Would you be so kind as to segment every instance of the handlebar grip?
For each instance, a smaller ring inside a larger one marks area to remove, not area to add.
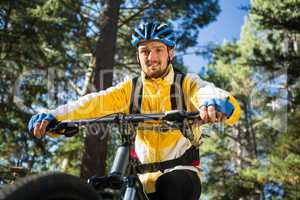
[[[79,132],[79,127],[75,124],[70,125],[70,124],[63,122],[59,123],[55,126],[56,127],[50,128],[47,130],[49,131],[59,135],[63,135],[67,137],[71,137],[75,135],[75,134]]]
[[[199,112],[188,112],[176,110],[173,110],[165,113],[165,117],[162,119],[169,121],[181,121],[186,118],[191,119],[199,118],[200,116],[199,117]]]

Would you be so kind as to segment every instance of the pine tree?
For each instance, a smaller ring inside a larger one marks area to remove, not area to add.
[[[299,102],[297,96],[299,90],[298,69],[299,51],[297,50],[299,33],[293,25],[297,20],[299,5],[298,1],[252,1],[250,14],[243,27],[240,41],[225,44],[215,48],[213,52],[213,59],[207,71],[208,79],[231,92],[239,101],[242,108],[242,117],[236,126],[229,128],[228,127],[221,131],[217,129],[215,134],[204,143],[203,152],[204,160],[208,162],[208,174],[204,186],[205,191],[214,199],[270,199],[271,197],[279,199],[299,199],[299,162],[300,158],[298,146],[299,146],[298,134],[299,126],[296,122],[299,115]]]

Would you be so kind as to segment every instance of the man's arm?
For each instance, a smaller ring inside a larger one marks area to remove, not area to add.
[[[208,82],[201,79],[198,75],[194,74],[188,74],[186,80],[185,78],[184,87],[189,87],[190,95],[190,101],[200,112],[201,119],[206,123],[209,122],[216,122],[225,121],[225,124],[232,125],[239,119],[240,115],[240,107],[236,99],[228,92],[219,88],[215,87],[214,84]]]
[[[118,85],[99,92],[89,94],[84,96],[80,98],[76,101],[68,103],[57,108],[48,112],[53,115],[58,121],[67,120],[72,120],[94,118],[99,117],[110,114],[120,112],[128,112],[129,103],[131,87],[131,80],[125,82],[118,84]]]
[[[46,128],[52,124],[54,124],[50,122],[66,120],[73,120],[94,118],[99,117],[110,114],[120,112],[129,113],[129,105],[131,92],[132,82],[133,81],[129,80],[128,81],[121,83],[114,87],[111,87],[105,90],[98,92],[89,94],[84,96],[80,98],[76,101],[68,103],[57,108],[52,110],[50,110],[46,113],[39,114],[32,117],[29,123],[28,128],[36,137],[40,137],[45,134]]]

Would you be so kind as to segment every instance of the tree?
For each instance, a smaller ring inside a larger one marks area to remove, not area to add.
[[[213,199],[237,199],[247,197],[257,198],[257,195],[254,191],[255,185],[249,185],[249,182],[240,177],[240,172],[252,165],[252,160],[256,159],[258,155],[258,149],[261,141],[258,141],[259,135],[254,127],[256,121],[258,121],[253,114],[251,99],[256,92],[255,81],[250,78],[255,73],[252,69],[244,65],[244,59],[241,55],[241,49],[237,42],[230,44],[226,43],[219,47],[215,47],[213,54],[213,58],[207,70],[207,74],[204,78],[213,82],[218,86],[228,91],[237,98],[242,109],[241,118],[235,126],[231,127],[227,127],[222,125],[218,125],[212,128],[207,127],[203,128],[205,132],[210,132],[210,137],[205,139],[201,151],[202,159],[207,162],[207,177],[203,183],[205,192]]]
[[[178,51],[184,52],[185,48],[196,44],[197,34],[200,29],[215,19],[219,12],[218,1],[214,0],[195,0],[188,3],[184,1],[127,1],[62,1],[44,0],[42,1],[21,2],[13,1],[2,1],[0,10],[1,74],[1,107],[4,111],[0,121],[3,128],[0,141],[8,141],[9,145],[1,143],[3,149],[9,149],[0,153],[6,165],[17,165],[29,166],[34,170],[59,169],[63,162],[68,164],[65,169],[78,174],[78,164],[72,164],[82,156],[81,149],[76,154],[73,150],[80,146],[78,142],[80,138],[68,142],[62,139],[53,140],[46,137],[43,141],[34,139],[31,135],[27,135],[26,126],[29,116],[47,106],[51,108],[92,91],[100,89],[99,80],[99,70],[115,67],[114,70],[126,69],[130,72],[137,71],[138,67],[135,58],[135,50],[130,47],[130,30],[144,18],[151,18],[164,21],[174,26],[178,26]],[[103,149],[102,156],[98,157],[100,149],[93,150],[90,156],[99,158],[92,164],[85,157],[82,167],[82,178],[90,175],[83,171],[84,166],[89,166],[88,171],[92,172],[103,173],[105,168],[104,162],[100,160],[106,158],[105,141],[98,147]],[[104,87],[108,87],[113,80],[111,75],[105,81]],[[66,159],[59,158],[60,147],[65,153]],[[18,95],[14,95],[16,90],[6,90],[17,85]],[[182,59],[176,62],[182,64]],[[71,142],[78,144],[72,146]],[[85,147],[87,153],[91,152]],[[51,77],[47,81],[45,77]],[[86,141],[90,140],[88,135]],[[40,147],[38,152],[36,146]],[[22,137],[19,141],[20,133]]]
[[[267,53],[273,55],[272,62],[264,66],[267,68],[272,69],[271,65],[272,66],[276,66],[277,68],[286,69],[288,78],[287,85],[289,93],[289,99],[293,105],[293,102],[297,104],[300,102],[296,102],[299,96],[297,94],[299,90],[293,87],[300,75],[300,71],[298,70],[300,53],[299,50],[299,18],[300,2],[292,0],[278,1],[267,1],[253,0],[252,5],[250,11],[253,22],[256,23],[257,30],[265,31],[265,32],[269,31],[268,38],[270,42],[276,43],[275,48],[277,49],[269,49]],[[255,50],[260,58],[264,56],[259,56],[261,50],[256,48]]]
[[[113,78],[114,60],[116,41],[118,20],[119,16],[119,10],[121,2],[117,0],[113,1],[107,0],[109,1],[103,1],[103,9],[99,19],[102,19],[99,24],[99,28],[101,31],[97,41],[95,54],[96,60],[96,65],[94,70],[93,81],[93,85],[97,91],[105,89],[112,85]],[[107,137],[104,137],[104,139],[100,140],[98,135],[88,134],[85,140],[85,153],[82,160],[81,171],[81,178],[86,179],[94,175],[105,175],[105,162],[104,162],[107,158]],[[102,74],[107,71],[105,70],[109,70],[109,73]]]
[[[0,37],[1,49],[0,56],[1,78],[0,82],[1,86],[0,93],[1,100],[0,105],[2,113],[0,120],[1,122],[1,158],[1,164],[18,166],[25,165],[30,169],[32,168],[45,169],[47,165],[47,160],[51,155],[48,150],[49,147],[42,141],[34,139],[31,135],[27,135],[27,123],[30,116],[36,109],[47,106],[47,101],[45,94],[47,91],[47,82],[45,78],[50,70],[55,68],[67,69],[67,63],[75,63],[71,55],[65,52],[70,52],[69,42],[75,39],[76,32],[74,29],[80,29],[78,21],[75,14],[68,9],[71,3],[52,1],[32,1],[28,2],[6,1],[1,1],[0,18]]]
[[[284,192],[284,199],[299,199],[299,165],[300,157],[298,149],[299,141],[294,134],[299,130],[299,125],[295,123],[299,114],[299,103],[295,98],[299,89],[298,72],[297,68],[299,57],[297,49],[297,39],[299,35],[292,26],[294,18],[298,13],[299,3],[295,1],[252,1],[250,14],[242,29],[240,40],[218,46],[213,51],[213,58],[207,72],[207,78],[231,92],[239,101],[242,108],[242,116],[239,123],[234,127],[216,130],[217,134],[212,136],[204,145],[202,153],[208,163],[209,169],[204,189],[214,199],[268,199],[266,193],[271,192],[265,189],[267,185],[280,186]],[[293,40],[285,37],[291,33]],[[288,9],[292,3],[294,9]],[[279,27],[278,21],[284,22]]]

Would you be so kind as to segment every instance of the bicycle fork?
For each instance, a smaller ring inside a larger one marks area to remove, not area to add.
[[[146,200],[148,199],[144,192],[143,191],[143,187],[137,176],[138,175],[132,175],[126,176],[126,173],[128,173],[128,168],[130,160],[130,144],[127,142],[124,143],[118,147],[115,158],[114,159],[113,164],[110,171],[110,175],[116,175],[120,177],[124,177],[123,182],[124,183],[126,184],[126,188],[123,200],[137,200],[135,199],[142,200]]]
[[[140,199],[147,199],[144,194],[141,194],[143,190],[141,185],[136,175],[133,175],[125,176],[128,175],[128,169],[130,157],[130,145],[128,142],[124,142],[123,144],[119,146],[116,152],[114,160],[108,176],[100,177],[91,177],[88,181],[88,183],[92,185],[95,188],[110,188],[119,189],[123,186],[122,185],[126,184],[126,188],[125,193],[123,197],[123,200],[131,200]],[[141,191],[139,192],[139,188],[141,188]]]

